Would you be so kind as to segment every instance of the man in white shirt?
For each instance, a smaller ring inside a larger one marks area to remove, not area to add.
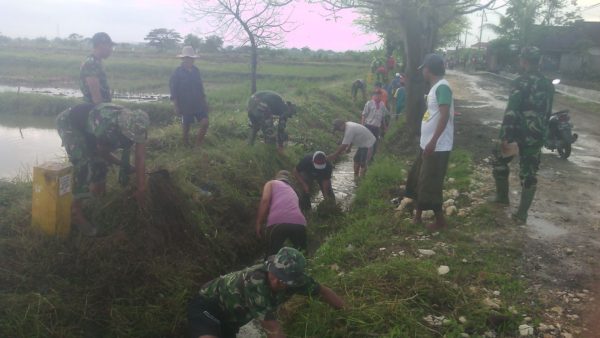
[[[345,151],[349,151],[354,144],[358,149],[354,157],[354,177],[357,178],[365,174],[367,169],[367,165],[372,155],[373,149],[376,139],[369,129],[362,125],[357,123],[346,121],[341,119],[337,119],[333,121],[334,131],[340,131],[345,133],[341,144],[335,152],[327,157],[328,160],[333,162],[341,154]]]
[[[386,127],[387,129],[386,118],[390,115],[382,100],[381,94],[378,90],[372,93],[372,99],[365,104],[361,117],[361,124],[371,131],[375,137],[376,141],[373,147],[373,155],[375,154],[380,136],[384,134]]]
[[[428,54],[421,66],[424,78],[431,88],[427,96],[427,110],[422,118],[420,145],[420,153],[409,174],[405,196],[417,201],[416,211],[413,222],[422,223],[421,215],[423,210],[433,210],[435,214],[435,222],[428,225],[427,229],[436,230],[447,226],[442,208],[443,202],[443,184],[447,169],[449,158],[453,145],[454,123],[454,106],[452,94],[449,83],[444,79],[445,71],[443,58],[435,54]]]

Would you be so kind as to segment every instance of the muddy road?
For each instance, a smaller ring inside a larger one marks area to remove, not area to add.
[[[586,111],[569,106],[564,98],[558,95],[554,104],[554,110],[570,109],[574,132],[579,133],[579,140],[574,144],[572,156],[567,160],[563,160],[555,153],[544,150],[538,177],[538,189],[527,225],[522,227],[514,226],[513,236],[522,237],[526,234],[523,263],[523,270],[534,286],[534,292],[548,309],[543,319],[550,337],[557,333],[566,336],[564,332],[583,337],[600,337],[600,327],[596,320],[600,317],[600,284],[598,280],[600,273],[600,159],[598,151],[600,147],[600,112]],[[456,121],[457,129],[456,142],[458,146],[467,148],[474,153],[476,162],[487,165],[493,144],[492,139],[497,138],[509,90],[508,82],[484,74],[474,75],[452,72],[447,76],[452,83],[456,98],[456,109],[460,114]],[[508,214],[518,206],[520,190],[518,176],[518,161],[511,162],[511,207],[503,211]],[[494,187],[490,169],[489,182],[485,188],[492,194]],[[543,326],[539,336],[544,336]]]

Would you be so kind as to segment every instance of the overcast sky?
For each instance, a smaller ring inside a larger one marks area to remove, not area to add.
[[[200,33],[198,24],[187,22],[183,12],[183,0],[0,0],[0,33],[12,37],[35,37],[44,36],[48,38],[65,37],[72,33],[77,33],[88,37],[98,31],[107,31],[116,42],[142,42],[145,35],[153,28],[173,28],[184,35],[188,33]],[[286,35],[286,47],[302,47],[307,46],[313,49],[352,50],[364,50],[373,48],[371,43],[378,41],[377,36],[365,33],[353,22],[358,16],[352,12],[344,12],[342,18],[336,22],[332,21],[325,17],[325,11],[318,5],[309,5],[301,3],[295,6],[291,19],[299,28]],[[474,14],[469,17],[472,23],[471,34],[468,40],[469,45],[478,41],[481,16]],[[600,7],[583,12],[583,18],[589,21],[600,21]],[[580,7],[586,7],[600,2],[600,0],[579,0]],[[484,30],[483,41],[489,41],[493,36],[491,32]],[[496,22],[498,17],[490,13],[487,22]]]

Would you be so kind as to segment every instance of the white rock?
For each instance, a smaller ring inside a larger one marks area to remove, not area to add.
[[[540,323],[538,326],[538,330],[543,333],[544,332],[546,332],[550,330],[549,326],[543,323]]]
[[[384,247],[380,248],[379,247],[379,251],[384,251],[387,249]]]
[[[562,337],[567,338],[571,338],[574,336],[571,333],[567,332],[562,332]]]
[[[340,267],[339,269],[339,266],[335,263],[331,265],[330,268],[331,270],[335,271],[339,271]]]
[[[434,216],[434,212],[431,210],[427,210],[422,212],[422,217],[428,219],[433,218]]]
[[[499,309],[500,307],[499,303],[497,300],[493,300],[489,298],[485,298],[482,302],[483,302],[483,304],[491,308],[495,309]]]
[[[445,210],[445,212],[447,216],[451,216],[457,213],[457,209],[456,206],[452,205],[453,206],[448,206]]]
[[[435,255],[435,251],[427,249],[418,249],[418,252],[422,255],[426,256],[430,256]]]
[[[564,311],[562,307],[558,306],[555,306],[550,309],[551,311],[557,313],[558,315],[562,315],[563,311]]]
[[[449,199],[444,202],[443,201],[443,206],[446,207],[451,206],[455,204],[455,200],[453,199]]]
[[[463,258],[462,261],[462,263],[468,263],[468,260]]]
[[[448,266],[442,265],[438,267],[438,275],[443,275],[447,274],[450,270],[450,268]]]
[[[457,216],[461,217],[465,217],[467,216],[467,212],[464,210],[462,209],[458,211]]]
[[[530,317],[525,317],[524,319],[525,323],[526,321],[527,323],[532,321],[532,318]]]
[[[493,295],[496,296],[500,296],[500,291],[493,291]]]
[[[459,319],[458,319],[460,323],[464,324],[468,321],[467,320],[465,316],[460,316]]]
[[[396,209],[396,211],[400,212],[403,211],[414,202],[414,200],[409,198],[406,198],[406,197],[402,199],[399,205]]]
[[[452,184],[455,183],[455,178],[449,177],[448,179],[448,183]]]
[[[423,317],[423,320],[427,322],[429,325],[434,326],[442,326],[445,319],[445,316],[437,316],[430,315]]]
[[[349,252],[349,251],[353,251],[354,249],[353,245],[352,244],[348,244],[348,245],[345,250]]]
[[[534,331],[533,327],[530,326],[526,324],[523,324],[519,326],[519,332],[520,336],[528,336],[533,335]]]

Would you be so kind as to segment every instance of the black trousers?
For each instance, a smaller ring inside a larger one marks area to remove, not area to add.
[[[267,251],[267,257],[276,254],[283,246],[286,240],[290,240],[294,248],[306,252],[307,244],[306,226],[299,224],[289,224],[285,223],[283,224],[275,224],[267,227],[266,234],[268,244]]]

